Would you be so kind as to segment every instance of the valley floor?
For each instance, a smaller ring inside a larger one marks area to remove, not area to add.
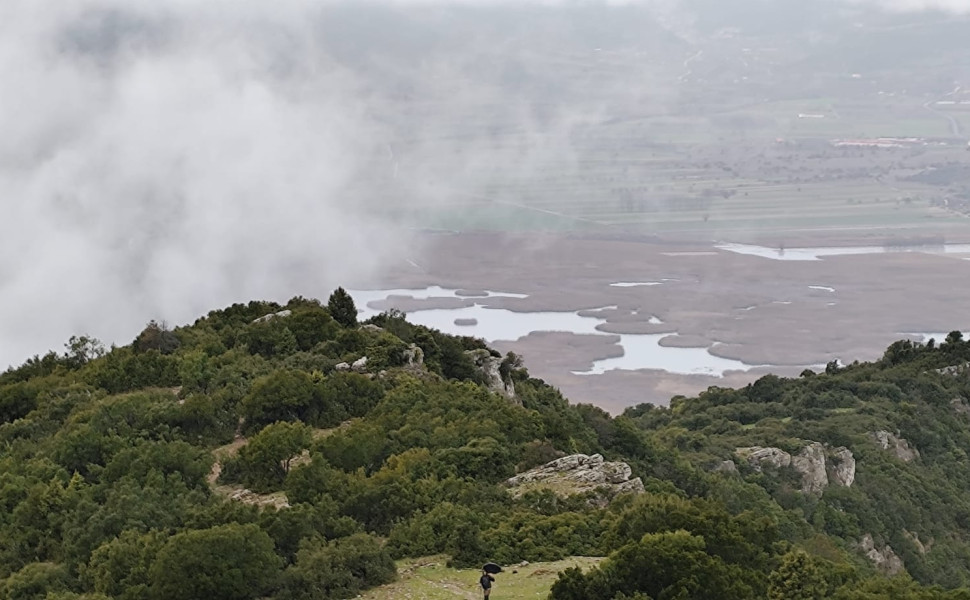
[[[713,243],[662,240],[657,238],[617,239],[578,235],[473,233],[419,235],[412,255],[376,280],[353,283],[358,289],[419,288],[436,285],[451,289],[500,291],[524,294],[526,298],[490,298],[485,305],[523,313],[550,311],[572,312],[605,307],[616,307],[596,314],[609,322],[599,328],[604,335],[546,332],[491,344],[502,352],[513,351],[524,356],[531,373],[560,388],[571,401],[593,403],[615,413],[643,401],[665,405],[674,394],[693,395],[713,385],[728,387],[743,386],[768,372],[790,376],[837,359],[846,362],[877,359],[891,342],[916,332],[944,332],[968,327],[960,303],[953,302],[953,284],[970,276],[970,260],[961,255],[914,252],[829,256],[816,260],[777,260],[727,251]],[[720,357],[771,367],[727,372],[723,376],[683,375],[657,370],[615,370],[599,375],[575,375],[574,371],[589,371],[594,361],[622,355],[619,335],[636,333],[678,333],[660,344],[707,347]],[[873,232],[869,237],[784,240],[786,248],[823,245],[878,246],[886,233]],[[394,307],[409,312],[445,307],[440,299],[423,300],[398,299]],[[659,282],[663,284],[628,287],[622,282]],[[771,246],[770,239],[747,240]]]

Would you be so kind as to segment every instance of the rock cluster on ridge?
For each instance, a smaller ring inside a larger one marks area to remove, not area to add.
[[[895,457],[904,462],[910,462],[920,456],[918,450],[911,447],[906,439],[897,437],[897,436],[887,431],[876,431],[871,434],[881,449],[891,452]]]
[[[516,395],[514,385],[512,381],[503,379],[500,369],[503,359],[492,355],[490,351],[486,349],[470,350],[465,353],[482,373],[485,379],[485,383],[489,390],[503,395],[507,398],[514,401],[516,400]]]
[[[888,575],[897,575],[905,570],[904,563],[900,558],[888,544],[884,545],[882,549],[878,548],[875,543],[872,535],[867,533],[863,537],[858,545],[859,548],[877,569]]]
[[[549,489],[563,497],[604,488],[612,495],[626,492],[641,493],[645,490],[642,481],[639,477],[631,479],[632,470],[628,464],[621,462],[608,462],[599,454],[591,455],[575,454],[557,459],[508,479],[505,483],[514,489],[512,494],[519,495],[533,489]]]
[[[855,479],[856,461],[851,451],[846,447],[829,448],[818,442],[811,442],[794,455],[778,448],[754,446],[736,449],[736,454],[747,462],[756,471],[760,472],[766,466],[778,469],[791,467],[801,474],[802,478],[801,492],[819,496],[829,484],[833,484],[850,488]]]

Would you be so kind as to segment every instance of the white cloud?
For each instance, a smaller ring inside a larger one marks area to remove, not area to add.
[[[256,297],[284,299],[289,295],[321,293],[355,276],[370,274],[404,243],[399,233],[347,199],[346,188],[358,179],[383,131],[367,114],[354,77],[317,50],[310,26],[311,2],[189,2],[78,2],[43,8],[31,0],[6,0],[0,25],[0,163],[0,367],[61,344],[70,334],[87,332],[123,344],[151,317],[183,322],[212,307]]]

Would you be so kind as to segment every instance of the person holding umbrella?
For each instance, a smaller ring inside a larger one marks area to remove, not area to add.
[[[493,575],[501,572],[502,570],[500,566],[494,563],[486,563],[482,569],[482,574],[480,578],[480,584],[483,590],[485,600],[488,600],[491,590],[492,584],[495,580]]]

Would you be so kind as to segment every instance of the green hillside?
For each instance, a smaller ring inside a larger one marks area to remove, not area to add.
[[[36,357],[0,375],[0,600],[185,600],[312,599],[351,598],[371,589],[435,598],[413,587],[414,570],[399,572],[396,562],[437,555],[441,578],[464,577],[487,560],[509,565],[552,562],[538,581],[517,573],[499,581],[494,597],[544,597],[558,569],[563,568],[548,594],[555,599],[970,598],[970,472],[970,374],[970,345],[955,335],[937,347],[898,342],[877,363],[837,366],[790,381],[769,376],[742,390],[711,389],[695,399],[675,398],[668,409],[642,405],[614,419],[596,407],[570,405],[556,390],[529,375],[516,355],[499,356],[477,339],[458,338],[411,324],[400,314],[385,314],[358,325],[352,300],[339,289],[326,304],[298,297],[283,305],[264,301],[233,305],[174,330],[152,321],[129,345],[108,349],[86,336],[70,338],[65,352]],[[628,463],[646,491],[626,494],[585,485],[569,496],[562,487],[533,485],[513,493],[504,480],[557,458],[580,453]],[[586,571],[555,562],[576,556],[609,557]]]

